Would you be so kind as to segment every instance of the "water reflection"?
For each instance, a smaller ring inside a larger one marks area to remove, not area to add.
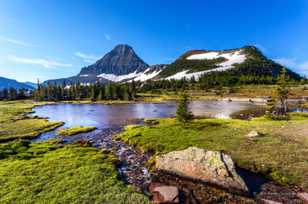
[[[151,103],[123,104],[108,105],[98,104],[62,104],[41,106],[34,108],[35,113],[33,114],[42,117],[47,117],[52,121],[61,121],[65,122],[65,127],[69,127],[74,125],[93,126],[103,129],[115,125],[122,125],[126,124],[128,120],[139,118],[153,118],[174,117],[176,110],[176,102],[169,102],[167,103],[161,103],[157,104]],[[217,101],[194,101],[190,103],[190,108],[195,116],[208,116],[222,118],[230,118],[230,115],[234,112],[251,108],[257,105],[247,102],[239,102]]]

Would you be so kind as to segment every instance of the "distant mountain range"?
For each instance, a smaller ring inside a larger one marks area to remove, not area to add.
[[[185,78],[189,79],[193,77],[197,79],[204,74],[215,71],[223,72],[224,71],[231,71],[237,74],[265,75],[274,77],[278,76],[283,66],[265,57],[260,50],[253,46],[246,46],[238,49],[220,50],[191,50],[185,53],[169,65],[162,64],[150,66],[146,63],[136,54],[131,46],[122,44],[116,46],[116,47],[92,65],[82,68],[79,74],[72,77],[45,81],[44,83],[61,84],[65,83],[68,84],[78,83],[85,84],[98,82],[105,83],[112,82],[141,81],[167,79],[180,79]],[[300,79],[299,75],[287,69],[287,73],[293,78]]]
[[[34,87],[29,84],[25,83],[19,82],[13,79],[3,78],[5,77],[0,77],[0,90],[3,89],[15,88],[16,89],[34,89]]]
[[[23,83],[36,89],[38,87],[37,83],[29,82],[23,82]]]

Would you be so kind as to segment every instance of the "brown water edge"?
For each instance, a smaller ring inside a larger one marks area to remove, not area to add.
[[[179,199],[181,204],[192,204],[215,203],[241,203],[246,204],[255,203],[254,199],[247,194],[243,192],[232,192],[232,190],[226,190],[214,185],[197,180],[192,179],[178,176],[177,175],[162,171],[157,171],[153,177],[153,182],[164,183],[164,184],[178,187],[179,191]]]
[[[245,204],[258,203],[264,203],[269,204],[271,200],[272,203],[295,204],[300,204],[305,202],[298,198],[297,193],[301,190],[295,186],[283,186],[273,182],[268,181],[260,186],[261,187],[260,192],[254,194],[236,191],[234,191],[231,189],[224,189],[218,186],[189,178],[182,177],[166,172],[161,171],[157,171],[154,175],[152,181],[155,182],[163,183],[167,185],[176,186],[179,188],[180,196],[179,194],[180,204],[195,204],[218,203],[241,203]]]

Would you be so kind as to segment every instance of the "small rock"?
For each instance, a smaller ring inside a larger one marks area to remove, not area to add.
[[[306,192],[299,192],[298,194],[297,192],[297,197],[304,201],[306,203],[308,203],[308,193]]]
[[[257,131],[253,130],[254,131],[251,131],[245,136],[249,138],[258,137],[260,135]]]
[[[153,195],[152,199],[154,203],[179,203],[179,191],[177,187],[173,186],[169,186],[159,183],[151,183],[149,186],[149,192]]]

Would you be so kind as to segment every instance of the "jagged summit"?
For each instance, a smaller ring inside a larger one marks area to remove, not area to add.
[[[149,65],[147,64],[136,54],[131,46],[124,44],[119,44],[102,58],[92,65],[89,66],[82,69],[79,75],[89,75],[110,74],[119,75],[128,74],[135,71],[140,72],[145,70]]]

